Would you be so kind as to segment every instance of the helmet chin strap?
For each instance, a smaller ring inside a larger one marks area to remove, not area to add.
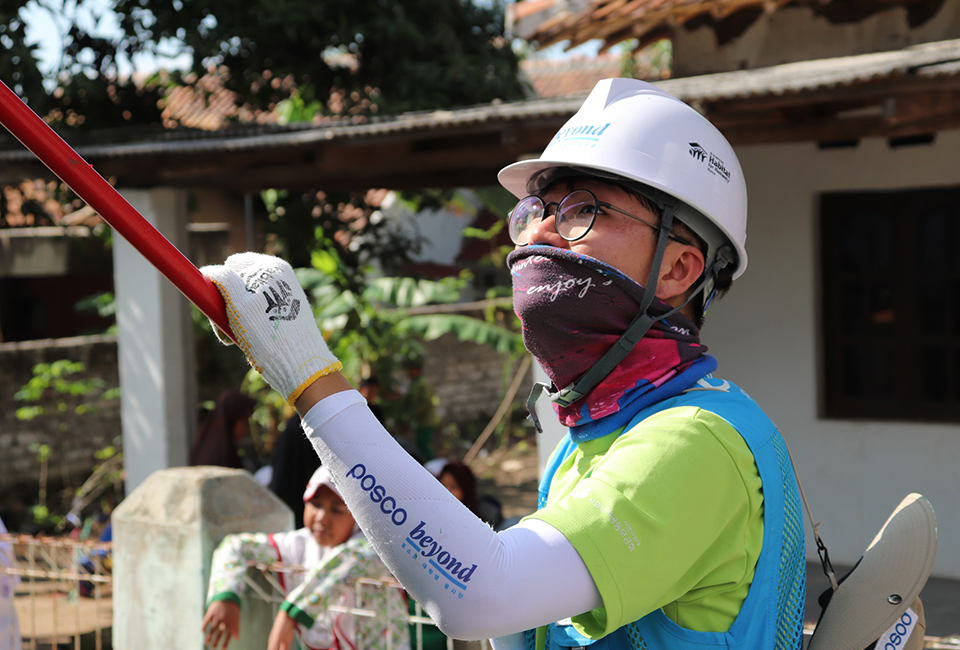
[[[644,293],[637,315],[615,344],[588,370],[579,378],[564,388],[554,391],[552,385],[535,382],[526,403],[529,416],[540,434],[542,429],[536,410],[536,402],[544,391],[553,402],[565,407],[570,406],[582,398],[599,383],[629,354],[657,320],[665,319],[683,309],[704,287],[708,282],[712,283],[720,270],[730,262],[725,249],[721,250],[712,266],[695,289],[682,304],[659,316],[654,316],[647,312],[655,297],[660,269],[673,223],[677,203],[670,197],[657,192],[657,202],[662,211],[656,251]]]

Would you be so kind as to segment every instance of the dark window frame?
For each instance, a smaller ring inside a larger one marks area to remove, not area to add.
[[[960,187],[888,191],[828,193],[820,195],[820,262],[821,410],[823,417],[839,419],[940,422],[960,422]]]

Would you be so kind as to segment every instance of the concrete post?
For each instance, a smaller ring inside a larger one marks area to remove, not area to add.
[[[117,235],[113,243],[114,271],[117,307],[119,372],[121,388],[121,414],[126,471],[126,493],[130,493],[155,470],[186,465],[196,426],[196,386],[189,302],[126,241]],[[187,191],[167,188],[150,190],[129,190],[124,192],[125,198],[176,247],[186,251]]]
[[[269,491],[257,484],[247,471],[213,467],[163,469],[152,474],[134,491],[122,501],[112,515],[114,566],[113,570],[114,606],[113,643],[116,650],[204,650],[204,641],[201,629],[213,551],[226,534],[241,532],[283,532],[293,529],[293,515],[289,508]],[[251,596],[247,593],[241,607],[240,641],[231,642],[229,650],[261,650],[265,648],[276,610],[272,604]]]

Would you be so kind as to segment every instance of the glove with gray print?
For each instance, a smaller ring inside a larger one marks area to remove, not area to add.
[[[330,351],[317,325],[305,294],[289,264],[281,258],[248,252],[231,255],[223,265],[205,266],[199,270],[214,283],[223,297],[230,326],[250,365],[260,373],[268,383],[282,394],[292,406],[305,389],[318,378],[341,369],[342,365]],[[218,338],[227,345],[233,343],[214,325]]]

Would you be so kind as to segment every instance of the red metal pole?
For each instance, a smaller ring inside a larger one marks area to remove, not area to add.
[[[0,80],[0,122],[46,166],[90,206],[196,306],[222,330],[235,340],[229,325],[223,300],[218,290],[187,258],[147,221],[101,176],[87,163],[9,88]]]

